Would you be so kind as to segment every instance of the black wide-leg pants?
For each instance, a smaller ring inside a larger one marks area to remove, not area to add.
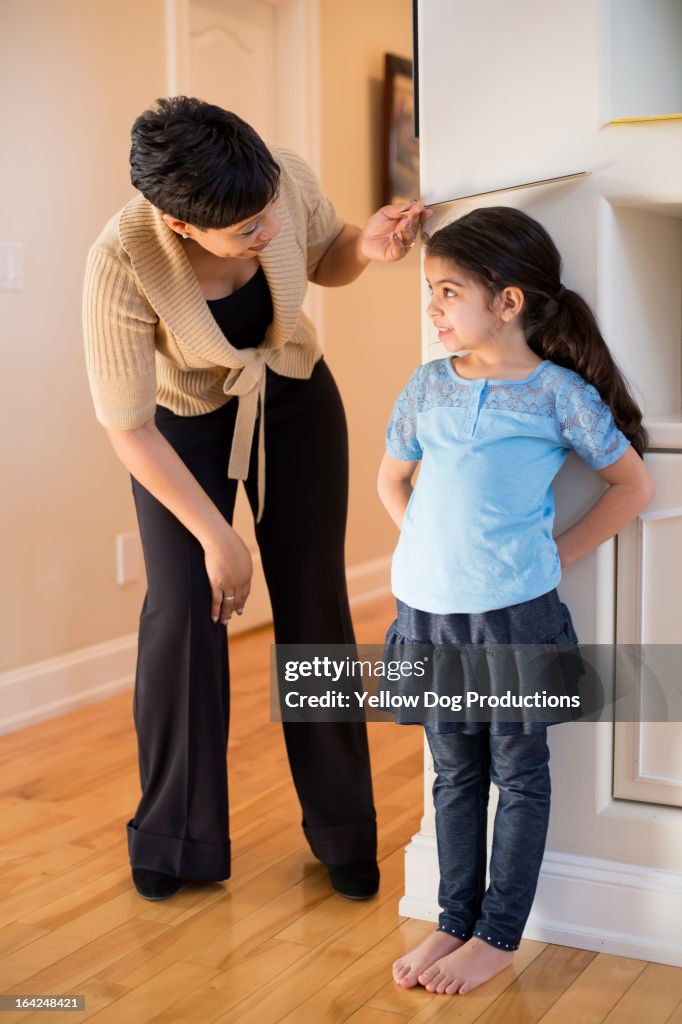
[[[133,478],[133,487],[149,587],[142,607],[133,712],[137,735],[142,798],[127,828],[131,864],[187,879],[220,880],[230,876],[230,855],[226,758],[229,716],[229,673],[226,628],[210,618],[210,591],[201,543],[159,502]],[[265,410],[266,480],[264,515],[255,530],[273,611],[275,639],[278,643],[355,643],[345,582],[344,551],[348,490],[348,451],[346,422],[340,396],[326,363],[320,359],[308,381],[292,380],[267,371]],[[330,865],[376,857],[376,826],[365,723],[333,723],[284,723],[286,748],[303,815],[303,829],[314,855]],[[236,398],[214,412],[185,418],[159,406],[156,413],[157,426],[228,521],[232,521],[237,482],[226,477],[237,407]],[[256,439],[245,487],[252,510],[257,508]],[[263,728],[262,745],[268,745],[268,725]]]

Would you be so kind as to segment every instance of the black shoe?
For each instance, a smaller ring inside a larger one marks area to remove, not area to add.
[[[377,862],[373,860],[364,860],[338,865],[326,865],[333,889],[340,895],[350,899],[360,900],[369,899],[377,893],[379,886],[380,874]]]
[[[137,868],[132,868],[132,878],[138,893],[147,900],[161,900],[169,898],[182,888],[182,880],[171,875],[147,869]]]

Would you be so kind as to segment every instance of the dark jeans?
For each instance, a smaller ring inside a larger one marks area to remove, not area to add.
[[[433,790],[440,875],[439,896],[439,929],[467,940],[473,935],[502,950],[517,950],[533,902],[544,851],[549,818],[551,789],[546,731],[514,735],[494,735],[486,729],[475,734],[435,732],[427,727],[426,731],[436,774]],[[499,789],[498,807],[495,815],[489,886],[486,891],[487,809],[491,779]]]
[[[148,588],[141,615],[134,706],[142,797],[127,830],[131,864],[189,879],[220,880],[230,875],[226,757],[229,714],[229,669],[225,626],[211,622],[209,586],[201,543],[135,479],[133,489],[144,551]],[[292,380],[268,371],[265,402],[266,482],[264,515],[255,529],[273,612],[275,637],[277,643],[354,643],[346,589],[344,554],[348,480],[347,432],[344,411],[333,377],[322,359],[309,380]],[[285,723],[286,748],[295,785],[302,807],[304,832],[314,854],[329,865],[376,857],[376,826],[365,723]],[[235,399],[214,412],[186,418],[159,406],[156,424],[227,520],[231,521],[238,482],[226,476],[237,408]],[[252,509],[257,508],[256,435],[245,489]],[[266,747],[275,726],[264,721],[262,743]],[[269,703],[265,696],[261,717],[267,719]]]

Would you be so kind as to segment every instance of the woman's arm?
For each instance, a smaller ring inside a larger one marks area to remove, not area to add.
[[[643,461],[630,446],[621,457],[604,469],[596,471],[609,486],[588,512],[556,539],[556,543],[563,569],[619,532],[652,501],[655,491],[652,479]]]
[[[380,467],[377,482],[378,492],[381,500],[396,525],[401,528],[405,512],[413,490],[412,480],[419,461],[404,461],[395,458],[385,453]]]
[[[135,429],[106,429],[114,450],[126,469],[192,533],[204,548],[206,568],[211,590],[211,617],[215,623],[219,618],[225,625],[234,610],[241,614],[250,589],[252,562],[248,549],[158,429],[152,419]],[[234,601],[224,602],[225,595],[234,595]]]

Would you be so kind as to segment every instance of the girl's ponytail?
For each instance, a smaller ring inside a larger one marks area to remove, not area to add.
[[[611,408],[616,425],[630,441],[641,457],[649,444],[647,434],[642,424],[642,414],[600,331],[591,309],[579,293],[562,286],[550,304],[542,323],[538,323],[527,337],[528,344],[539,356],[576,371],[598,391],[603,401]]]
[[[509,207],[489,207],[478,209],[447,225],[425,239],[426,254],[447,260],[471,275],[489,292],[491,302],[506,286],[516,286],[523,291],[525,299],[522,324],[529,347],[538,355],[577,372],[598,391],[603,401],[611,408],[616,424],[641,457],[649,444],[642,422],[642,413],[603,338],[591,309],[580,295],[561,284],[561,257],[553,241],[541,224],[522,211]]]

